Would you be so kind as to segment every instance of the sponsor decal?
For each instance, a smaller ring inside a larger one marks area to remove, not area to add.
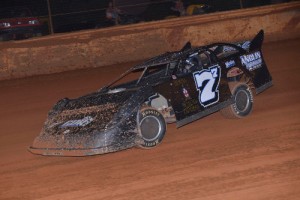
[[[63,134],[67,134],[70,133],[70,130],[68,129],[64,131]]]
[[[200,71],[196,72],[193,73],[194,79],[196,86],[196,87],[199,92],[199,103],[204,107],[206,107],[214,104],[218,102],[219,100],[219,90],[218,90],[220,79],[221,73],[221,69],[219,65],[214,65],[216,66],[211,67],[208,69],[204,69]]]
[[[186,88],[184,88],[182,89],[183,95],[186,97],[184,98],[189,98],[190,97],[189,93]]]
[[[152,147],[156,146],[159,142],[158,138],[157,140],[156,140],[153,142],[149,142],[143,141],[143,144],[147,147]]]
[[[261,53],[259,51],[246,55],[240,56],[241,61],[242,65],[246,67],[249,71],[252,71],[261,67],[262,65],[262,60]]]
[[[244,49],[246,50],[249,49],[251,42],[249,41],[245,41],[244,43],[240,44],[237,45]]]
[[[146,110],[142,112],[141,111],[142,117],[148,116],[146,115],[151,115],[152,114],[153,115],[160,116],[160,113],[158,111],[154,110]]]
[[[230,68],[234,66],[235,66],[235,61],[234,60],[230,60],[230,61],[225,62],[226,68]]]
[[[189,115],[190,113],[194,113],[200,110],[201,109],[199,104],[198,99],[188,99],[188,100],[183,102],[182,105],[184,109],[183,110],[184,115]]]
[[[227,52],[236,51],[236,48],[229,46],[224,46],[223,48],[223,52]]]
[[[60,126],[61,128],[72,127],[83,127],[89,124],[94,120],[91,116],[87,116],[87,117],[82,118],[84,119],[74,120],[70,120],[66,122]]]

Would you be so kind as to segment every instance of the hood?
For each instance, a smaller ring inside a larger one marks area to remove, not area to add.
[[[112,128],[110,125],[114,118],[118,113],[121,107],[125,105],[128,99],[133,95],[134,91],[121,91],[123,92],[111,93],[100,93],[102,92],[95,93],[75,99],[61,99],[49,112],[48,117],[40,134],[35,140],[33,146],[36,148],[65,148],[63,149],[93,148],[101,144],[95,144],[99,141],[108,141],[108,138],[99,138],[109,136],[101,134]]]

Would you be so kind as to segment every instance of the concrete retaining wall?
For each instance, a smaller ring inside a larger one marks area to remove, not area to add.
[[[39,38],[21,41],[4,42],[0,44],[0,80],[10,79],[42,74],[48,74],[70,70],[104,66],[133,61],[142,60],[159,54],[163,52],[180,49],[187,41],[191,41],[193,45],[197,46],[219,41],[226,42],[239,41],[252,38],[260,29],[264,29],[266,34],[266,41],[271,41],[296,38],[300,36],[300,2],[293,2],[256,8],[222,12],[198,16],[185,17],[161,21],[147,23],[143,23],[127,26],[120,26],[103,29],[84,31],[66,34],[60,34]]]

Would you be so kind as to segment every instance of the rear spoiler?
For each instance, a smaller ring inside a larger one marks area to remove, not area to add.
[[[238,43],[235,44],[237,45],[248,51],[252,51],[257,49],[261,49],[264,38],[264,31],[262,30],[260,30],[257,34],[252,40],[253,41],[245,41]]]
[[[264,38],[264,31],[262,30],[261,29],[258,33],[253,39],[250,44],[249,51],[252,51],[257,49],[261,49]]]
[[[189,40],[183,47],[180,51],[184,51],[192,48],[191,42]]]

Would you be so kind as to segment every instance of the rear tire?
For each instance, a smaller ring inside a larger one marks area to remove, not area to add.
[[[234,103],[220,111],[222,115],[226,118],[230,118],[232,119],[245,117],[251,113],[253,108],[253,95],[250,87],[246,84],[243,83],[239,83],[234,86],[232,90],[234,101]]]
[[[138,122],[137,126],[139,135],[142,141],[137,144],[140,148],[148,149],[153,148],[159,145],[163,139],[165,135],[166,131],[166,123],[163,116],[159,111],[155,109],[150,107],[146,107],[146,108],[141,109],[139,113],[138,114]]]

